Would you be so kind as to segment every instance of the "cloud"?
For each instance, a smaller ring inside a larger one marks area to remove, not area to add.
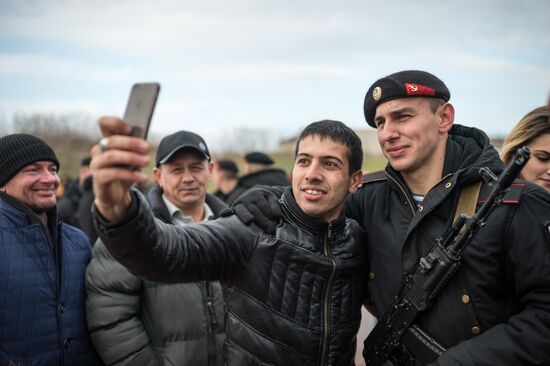
[[[137,72],[130,67],[103,66],[86,62],[85,60],[73,60],[49,54],[30,54],[0,53],[0,74],[4,77],[19,77],[23,76],[31,78],[52,78],[77,80],[92,80],[105,82],[123,80],[128,78],[137,73]]]
[[[546,95],[550,81],[550,23],[548,19],[550,4],[547,0],[496,0],[367,2],[363,0],[343,0],[338,2],[281,0],[276,2],[248,0],[220,1],[212,0],[100,1],[57,0],[39,1],[2,0],[3,10],[0,19],[0,97],[5,107],[42,108],[61,111],[70,107],[119,114],[133,80],[160,80],[163,85],[155,128],[170,129],[183,123],[190,128],[207,129],[208,133],[238,125],[274,127],[287,131],[302,122],[330,116],[362,125],[361,100],[367,87],[377,78],[402,69],[419,68],[432,71],[446,81],[463,106],[460,110],[466,116],[507,128],[541,95]],[[518,95],[512,95],[516,89],[523,89]]]

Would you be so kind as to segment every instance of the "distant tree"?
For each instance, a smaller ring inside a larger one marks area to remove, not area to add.
[[[13,130],[8,133],[26,133],[34,135],[41,138],[53,147],[61,165],[61,176],[68,175],[77,176],[81,159],[85,156],[89,154],[91,147],[98,141],[100,134],[94,119],[89,115],[81,113],[76,113],[60,115],[35,113],[31,114],[17,113],[13,116]]]
[[[5,115],[6,114],[0,114],[0,136],[2,136],[6,135],[10,133],[11,125],[11,123],[10,123]]]
[[[245,127],[237,127],[225,133],[218,143],[214,145],[217,148],[213,149],[222,154],[242,154],[247,152],[256,150],[263,151],[271,151],[275,148],[274,144],[277,140],[273,135],[273,131],[265,129],[257,129]]]

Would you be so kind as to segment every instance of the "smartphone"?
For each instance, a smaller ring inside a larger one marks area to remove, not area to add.
[[[124,115],[123,119],[133,127],[131,135],[140,138],[146,139],[160,89],[160,84],[155,82],[149,83],[137,83],[133,85],[131,91]]]

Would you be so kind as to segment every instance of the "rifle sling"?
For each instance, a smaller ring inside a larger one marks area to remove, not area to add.
[[[453,220],[454,223],[461,213],[465,213],[471,216],[475,213],[477,203],[482,184],[482,180],[478,182],[474,183],[463,186],[461,189],[458,203]],[[461,229],[464,230],[464,227]]]

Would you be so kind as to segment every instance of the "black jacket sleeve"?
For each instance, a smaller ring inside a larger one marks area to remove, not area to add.
[[[510,283],[510,291],[514,291],[520,311],[505,322],[497,325],[478,335],[447,350],[438,360],[441,366],[470,365],[550,365],[550,239],[545,231],[550,220],[550,195],[538,187],[533,189],[531,185],[524,193],[514,215],[510,218],[507,226],[506,239],[502,244],[504,263],[503,274]]]
[[[94,209],[94,214],[99,235],[114,258],[128,268],[130,272],[139,277],[150,281],[170,283],[177,282],[193,282],[201,280],[218,280],[228,278],[239,272],[245,267],[255,248],[256,242],[261,234],[253,231],[233,216],[182,227],[165,224],[155,218],[142,195],[132,191],[132,198],[138,205],[131,209],[129,215],[113,225],[104,222],[98,212]]]

